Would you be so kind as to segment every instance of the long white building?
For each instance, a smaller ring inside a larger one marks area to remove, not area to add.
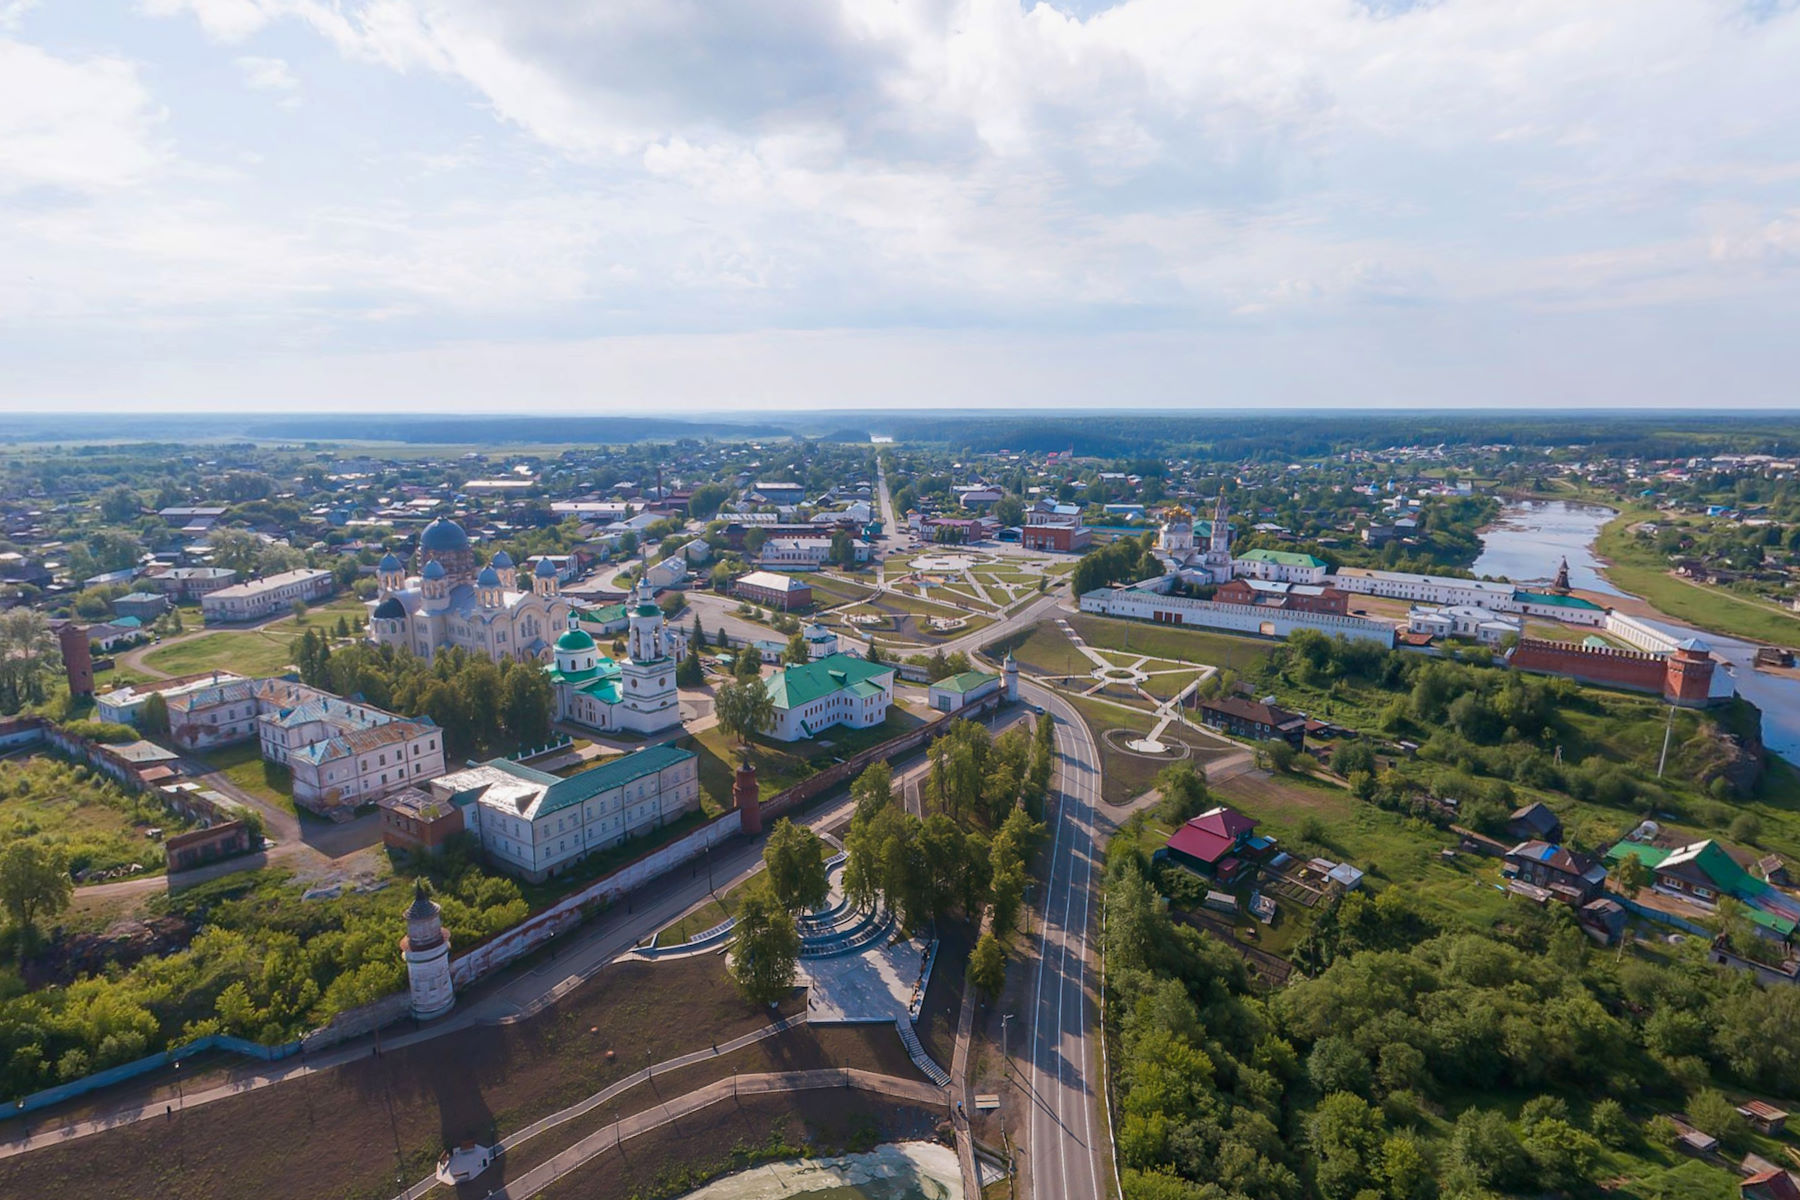
[[[1080,606],[1082,612],[1282,638],[1299,629],[1312,629],[1327,634],[1374,641],[1391,648],[1395,643],[1395,632],[1393,624],[1356,617],[1274,608],[1268,606],[1228,604],[1160,594],[1145,587],[1096,590],[1081,595]]]
[[[335,587],[332,572],[321,569],[298,569],[210,591],[201,597],[203,619],[207,624],[247,622],[283,613],[297,601],[309,603],[330,597]]]
[[[564,779],[500,758],[430,781],[431,794],[463,809],[464,826],[498,867],[536,883],[565,871],[586,856],[669,823],[700,808],[698,757],[692,750],[662,745],[647,747]]]
[[[1552,592],[1538,592],[1518,589],[1512,583],[1347,567],[1341,567],[1327,580],[1340,591],[1407,601],[1422,605],[1483,608],[1495,613],[1515,613],[1597,628],[1605,624],[1607,609],[1579,597]]]

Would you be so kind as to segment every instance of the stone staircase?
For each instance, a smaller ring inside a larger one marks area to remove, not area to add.
[[[901,1040],[911,1059],[924,1075],[939,1087],[947,1087],[950,1082],[950,1077],[929,1055],[922,1046],[910,1021],[905,1019],[899,1019],[895,1024]]]

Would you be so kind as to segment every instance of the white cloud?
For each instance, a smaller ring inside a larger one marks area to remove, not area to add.
[[[240,72],[247,87],[256,90],[284,93],[292,93],[298,90],[300,81],[286,61],[280,58],[253,56],[239,56],[234,61]]]
[[[142,179],[163,160],[154,132],[161,116],[130,63],[115,57],[62,58],[23,42],[0,37],[0,194],[38,185],[83,191],[121,187]]]
[[[0,58],[0,125],[0,193],[43,182],[133,195],[0,224],[0,256],[29,263],[54,300],[0,283],[0,311],[169,329],[228,328],[247,345],[455,344],[470,337],[932,326],[1100,331],[1179,328],[1305,339],[1385,326],[1397,311],[1468,323],[1467,354],[1516,354],[1503,333],[1531,315],[1651,311],[1672,329],[1741,302],[1800,317],[1791,289],[1800,198],[1800,10],[1720,0],[1449,0],[1413,5],[1354,0],[1125,0],[1089,14],[1018,0],[531,0],[137,0],[149,16],[180,19],[198,53],[223,56],[246,85],[291,106],[306,75],[307,111],[273,118],[261,104],[211,124],[198,116],[231,105],[173,66],[134,68],[129,28],[112,58],[74,58],[13,43],[33,73],[17,85]],[[168,86],[169,127],[139,77]]]

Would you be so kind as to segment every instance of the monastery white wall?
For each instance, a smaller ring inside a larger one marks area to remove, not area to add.
[[[1392,648],[1395,640],[1394,625],[1357,617],[1276,609],[1259,606],[1225,604],[1182,597],[1165,596],[1141,589],[1097,589],[1081,596],[1081,611],[1097,614],[1216,629],[1265,636],[1285,637],[1299,629],[1312,629],[1330,635],[1372,640]]]

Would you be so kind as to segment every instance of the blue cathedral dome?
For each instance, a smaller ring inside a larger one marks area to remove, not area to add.
[[[500,569],[511,568],[515,565],[509,553],[502,548],[494,554],[490,564],[495,568]]]
[[[400,619],[406,617],[406,610],[399,600],[393,596],[389,596],[380,603],[373,612],[373,618],[383,620]]]
[[[549,558],[540,558],[534,569],[534,575],[539,578],[547,578],[554,577],[557,572],[554,564]]]
[[[446,574],[446,570],[440,562],[433,560],[427,563],[422,573],[422,578],[428,580],[443,579]]]
[[[389,552],[380,561],[378,569],[383,572],[391,572],[403,570],[403,563],[397,556]]]
[[[458,523],[447,518],[440,517],[429,523],[420,535],[420,548],[425,551],[446,552],[467,551],[470,545],[468,535]]]
[[[477,585],[484,588],[501,586],[500,576],[493,566],[488,566],[479,573],[476,581]]]

